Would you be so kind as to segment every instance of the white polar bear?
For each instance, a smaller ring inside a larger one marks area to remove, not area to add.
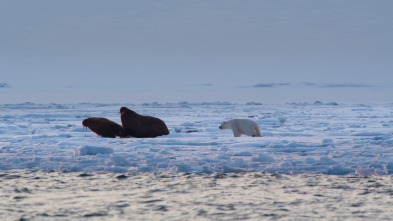
[[[232,119],[230,120],[224,121],[219,128],[222,129],[230,129],[232,130],[235,137],[239,137],[243,134],[254,137],[262,137],[260,129],[258,125],[255,121],[248,119]]]

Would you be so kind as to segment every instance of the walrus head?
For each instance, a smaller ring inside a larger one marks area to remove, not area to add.
[[[129,109],[125,107],[121,107],[119,112],[121,115],[128,111],[131,111]]]
[[[87,129],[89,123],[89,119],[86,119],[82,121],[83,129]]]
[[[121,107],[119,112],[122,117],[125,113],[126,114],[139,115],[137,113],[125,107]]]

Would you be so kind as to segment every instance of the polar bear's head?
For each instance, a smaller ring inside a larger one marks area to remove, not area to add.
[[[227,121],[226,121],[222,122],[222,123],[219,128],[219,129],[223,129],[221,130],[226,129],[231,129],[232,127],[231,123]]]

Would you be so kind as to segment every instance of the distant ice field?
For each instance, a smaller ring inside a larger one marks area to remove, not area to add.
[[[278,105],[265,105],[256,103],[238,104],[216,102],[210,103],[183,103],[113,104],[80,103],[76,104],[39,104],[31,103],[0,105],[0,170],[22,169],[32,171],[87,172],[107,172],[124,173],[128,172],[171,173],[263,172],[283,174],[315,174],[368,176],[393,174],[393,104],[377,105],[349,105],[333,103],[293,103]],[[170,135],[156,138],[103,138],[88,130],[84,130],[81,123],[83,119],[90,117],[104,117],[121,124],[119,110],[123,105],[141,114],[158,117],[166,123],[170,131]],[[218,128],[222,121],[233,118],[253,118],[261,128],[263,137],[246,137],[235,138],[230,130],[222,130]]]

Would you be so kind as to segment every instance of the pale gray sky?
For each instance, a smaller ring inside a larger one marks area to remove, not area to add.
[[[314,99],[327,99],[348,102],[369,102],[375,100],[383,102],[393,102],[389,95],[393,93],[393,1],[387,0],[368,1],[362,0],[331,1],[297,0],[293,1],[241,0],[184,1],[176,0],[149,1],[141,0],[137,1],[53,0],[0,0],[0,62],[1,72],[0,83],[7,83],[11,88],[0,88],[2,102],[21,101],[46,102],[59,101],[130,102],[149,101],[210,100],[274,102],[307,101]],[[273,87],[263,87],[253,88],[254,84],[273,84]],[[72,93],[80,93],[77,98]],[[132,94],[129,98],[123,94]],[[33,91],[41,91],[34,95]]]

